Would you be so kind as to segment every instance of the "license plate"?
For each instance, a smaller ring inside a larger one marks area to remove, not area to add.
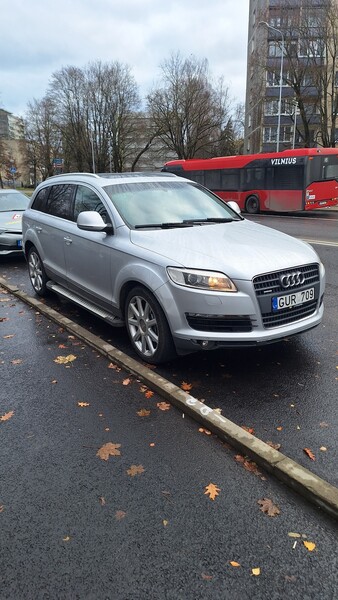
[[[18,248],[22,248],[22,240],[17,240],[17,246]]]
[[[306,302],[313,300],[315,296],[313,287],[308,289],[304,290],[277,297],[276,296],[272,298],[272,310],[276,311],[287,308],[291,308],[295,306],[300,305]]]

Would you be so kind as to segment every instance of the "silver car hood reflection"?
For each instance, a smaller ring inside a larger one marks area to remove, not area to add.
[[[148,230],[131,230],[131,242],[140,247],[166,259],[167,266],[179,266],[190,268],[213,270],[221,271],[236,279],[250,279],[259,273],[264,273],[300,265],[311,262],[320,262],[318,256],[311,246],[301,241],[273,229],[245,220],[222,224],[211,224],[186,228],[180,228]]]
[[[17,210],[12,210],[10,211],[0,212],[0,230],[15,232],[22,232],[22,217],[23,211]]]

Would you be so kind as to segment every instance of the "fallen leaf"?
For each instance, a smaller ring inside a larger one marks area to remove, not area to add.
[[[97,456],[103,460],[107,461],[109,458],[109,456],[117,456],[121,455],[120,450],[117,449],[121,447],[121,444],[106,443],[99,449],[96,455]]]
[[[53,384],[57,384],[57,381],[58,380],[54,379],[50,382]]]
[[[10,361],[11,363],[11,364],[15,365],[22,364],[23,360],[21,359],[15,359]]]
[[[9,412],[4,414],[4,415],[0,417],[0,421],[6,421],[10,419],[14,415],[14,411],[9,411]]]
[[[294,538],[299,538],[302,536],[298,533],[290,532],[288,534],[289,537]]]
[[[254,433],[254,428],[251,428],[243,425],[240,427],[249,433],[253,435],[254,435],[255,431]]]
[[[155,447],[155,443],[150,443],[149,446],[151,447]]]
[[[86,402],[79,402],[76,404],[80,407],[85,407],[90,406],[90,404]]]
[[[254,576],[258,576],[262,573],[261,572],[260,568],[252,568],[252,575]]]
[[[145,417],[150,415],[151,411],[143,408],[138,411],[137,410],[137,415],[141,417]]]
[[[68,536],[67,536],[63,538],[63,541],[67,542],[70,541],[71,538]]]
[[[131,379],[129,378],[127,378],[123,380],[122,384],[125,386],[129,385],[131,383]]]
[[[248,471],[258,476],[261,476],[262,474],[259,470],[256,463],[253,461],[241,455],[235,455],[235,460],[241,464]]]
[[[3,339],[10,339],[14,337],[14,334],[11,334],[3,336]]]
[[[327,451],[327,448],[323,446],[321,446],[320,449],[320,451],[325,452]]]
[[[172,406],[168,403],[164,402],[159,402],[158,404],[157,402],[157,407],[162,411],[166,411],[170,409],[171,407]]]
[[[285,576],[285,581],[291,582],[295,582],[297,580],[295,576],[291,575],[292,576],[286,575]]]
[[[282,431],[283,429],[283,427],[281,426],[279,426],[275,428],[279,431]]]
[[[113,369],[119,371],[117,372],[121,371],[121,368],[117,365],[113,363],[110,363],[108,366],[109,369]]]
[[[276,450],[279,450],[281,448],[281,444],[275,443],[274,443],[271,441],[266,441],[265,443],[271,447]]]
[[[202,579],[206,580],[210,580],[214,577],[213,576],[203,573],[201,574],[202,578]]]
[[[70,355],[64,356],[59,356],[55,359],[54,360],[55,363],[60,364],[67,364],[74,361],[77,357],[75,355],[71,354]]]
[[[167,521],[169,520],[163,520],[162,522],[165,528],[167,526],[169,522]]]
[[[3,506],[5,505],[0,505],[0,513],[2,513],[3,512],[5,507]]]
[[[115,513],[115,519],[118,521],[120,521],[125,518],[126,514],[127,513],[121,510],[117,510]]]
[[[279,514],[280,514],[280,510],[277,505],[274,504],[271,499],[265,498],[262,499],[257,501],[260,506],[260,510],[264,513],[271,517],[273,517]]]
[[[320,427],[323,428],[329,427],[329,424],[325,422],[320,422]]]
[[[145,470],[143,466],[141,465],[131,465],[131,466],[127,471],[128,474],[133,477],[135,475],[143,473]]]
[[[303,450],[311,460],[315,461],[315,456],[312,451],[308,448],[304,448]]]
[[[154,394],[154,392],[150,390],[147,390],[145,393],[145,397],[148,399],[152,397]]]
[[[183,381],[181,384],[181,389],[185,390],[183,391],[188,391],[192,389],[192,384],[187,383]]]
[[[210,499],[213,500],[219,495],[220,489],[215,484],[211,483],[209,485],[205,487],[205,490],[204,494],[209,496]]]
[[[67,346],[64,344],[59,344],[58,347],[60,349],[65,349]]]
[[[308,549],[308,551],[312,552],[316,547],[316,544],[312,542],[308,541],[303,541],[304,546]]]
[[[206,435],[212,435],[212,432],[204,428],[199,428],[199,430],[198,431],[205,434]]]
[[[99,501],[101,506],[104,506],[106,503],[105,498],[101,496],[100,498],[99,496]]]
[[[235,561],[230,561],[230,565],[234,567],[239,567],[241,566],[240,563],[239,563]]]

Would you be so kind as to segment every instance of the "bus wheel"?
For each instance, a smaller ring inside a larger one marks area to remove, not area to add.
[[[257,196],[252,195],[247,198],[245,204],[245,209],[247,213],[252,214],[256,214],[260,212],[259,200]]]

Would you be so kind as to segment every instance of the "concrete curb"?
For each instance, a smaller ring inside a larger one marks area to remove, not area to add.
[[[90,332],[41,302],[0,278],[0,285],[19,299],[33,307],[46,317],[60,325],[98,351],[111,361],[116,363],[139,378],[150,388],[158,393],[169,402],[198,422],[239,451],[252,459],[260,466],[307,499],[325,511],[331,516],[338,519],[338,489],[289,458],[252,435],[236,424],[216,412],[211,408],[143,365]]]

